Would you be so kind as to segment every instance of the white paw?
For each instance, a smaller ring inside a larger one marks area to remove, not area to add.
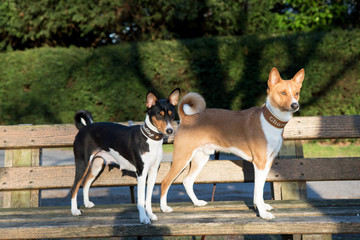
[[[167,213],[169,213],[173,211],[174,210],[170,207],[166,205],[167,206],[161,206],[161,211]]]
[[[267,211],[269,211],[273,209],[273,207],[272,206],[268,204],[264,204],[264,209]]]
[[[92,202],[91,201],[84,203],[85,207],[87,208],[91,208],[95,206],[96,205]]]
[[[272,213],[265,211],[264,212],[259,213],[260,217],[266,220],[270,220],[275,218],[275,217]]]
[[[140,217],[140,223],[143,224],[150,224],[151,222],[150,218],[146,216],[142,216],[144,217]]]
[[[207,202],[203,200],[199,200],[193,203],[195,204],[193,205],[198,206],[203,206],[207,205]]]
[[[82,211],[78,209],[72,209],[71,211],[73,216],[80,216],[82,213]]]
[[[152,214],[148,214],[149,217],[151,221],[157,221],[158,219],[158,218],[155,214],[151,213]]]

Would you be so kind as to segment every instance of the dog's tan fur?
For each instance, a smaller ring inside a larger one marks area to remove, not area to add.
[[[222,151],[234,153],[246,160],[253,162],[256,171],[264,171],[263,175],[268,173],[272,163],[280,148],[282,139],[282,129],[275,129],[262,122],[265,120],[262,112],[262,108],[256,107],[241,111],[232,111],[221,109],[206,109],[206,105],[204,100],[198,93],[189,93],[180,102],[178,111],[181,121],[181,123],[175,135],[174,144],[173,162],[170,170],[163,180],[161,186],[162,211],[171,211],[171,209],[166,207],[166,195],[169,187],[175,179],[188,164],[191,160],[192,164],[187,177],[191,189],[186,189],[190,197],[192,193],[192,184],[197,175],[205,164],[209,155],[215,151]],[[292,104],[298,102],[300,90],[304,76],[304,69],[300,70],[290,81],[282,80],[276,68],[273,68],[270,73],[268,83],[268,94],[267,103],[270,107],[278,110],[280,115],[284,114],[283,118],[287,121],[291,118],[293,111]],[[266,134],[272,134],[279,135],[280,146],[276,145],[269,150],[269,144]],[[195,205],[203,205],[207,202],[199,201]],[[268,219],[273,216],[263,216]],[[270,210],[270,207],[266,206],[266,210]],[[265,205],[261,200],[261,205]]]

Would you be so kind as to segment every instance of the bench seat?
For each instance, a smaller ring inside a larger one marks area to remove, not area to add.
[[[158,204],[154,205],[154,213],[158,215],[159,220],[150,225],[139,224],[137,208],[135,204],[126,204],[106,206],[97,206],[91,209],[84,209],[83,216],[72,216],[68,207],[48,207],[30,208],[0,209],[0,239],[53,238],[100,237],[127,236],[156,236],[179,235],[201,235],[205,233],[209,235],[268,234],[286,234],[309,233],[313,234],[336,233],[360,233],[360,200],[284,200],[280,201],[266,201],[274,207],[273,212],[276,218],[269,221],[258,218],[251,202],[236,201],[222,202],[212,202],[203,207],[195,207],[190,203],[169,203],[175,210],[171,213],[161,213]]]

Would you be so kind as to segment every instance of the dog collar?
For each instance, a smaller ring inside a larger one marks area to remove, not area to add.
[[[288,122],[285,122],[280,120],[272,114],[272,113],[265,105],[262,110],[264,116],[267,121],[273,126],[280,129],[284,128],[285,126]]]
[[[141,127],[141,131],[144,135],[145,136],[153,140],[158,141],[162,140],[164,135],[164,134],[156,132],[149,128],[146,124],[145,122]]]

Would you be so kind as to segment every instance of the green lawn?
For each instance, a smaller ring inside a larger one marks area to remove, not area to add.
[[[308,158],[324,157],[359,157],[360,155],[360,145],[357,143],[335,144],[333,144],[325,142],[305,142],[303,145],[304,156]]]
[[[304,155],[306,158],[337,157],[359,157],[360,155],[360,147],[359,143],[334,144],[321,142],[308,141],[303,144]],[[173,145],[171,144],[164,144],[163,149],[165,153],[169,153],[173,152]]]

